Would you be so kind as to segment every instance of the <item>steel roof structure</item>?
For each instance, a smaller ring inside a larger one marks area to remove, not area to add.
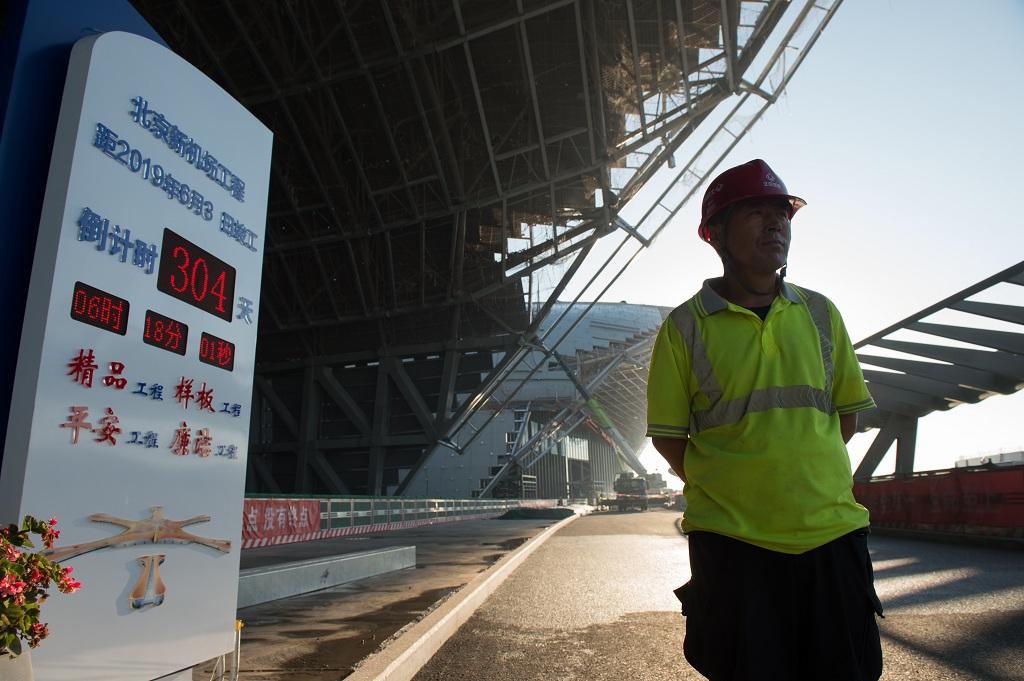
[[[876,437],[854,474],[856,481],[869,480],[892,445],[897,444],[895,475],[900,476],[913,474],[918,419],[937,411],[946,411],[962,404],[974,404],[994,395],[1010,395],[1024,388],[1024,306],[983,301],[1006,284],[1013,299],[1024,285],[1024,260],[934,304],[854,344],[869,389],[877,407],[860,415],[859,428],[863,431],[878,429]],[[531,403],[531,409],[553,413],[545,427],[515,450],[512,461],[527,469],[578,428],[589,428],[607,434],[626,463],[639,473],[644,472],[631,455],[644,435],[647,373],[655,329],[642,330],[622,346],[596,349],[561,359],[565,372],[576,379],[577,391],[566,398]],[[962,313],[957,324],[929,321],[952,312]],[[995,320],[1005,328],[993,329],[984,320]],[[908,331],[923,337],[911,340]],[[491,486],[502,478],[499,472]]]
[[[841,2],[706,0],[227,0],[132,0],[173,50],[208,74],[259,117],[275,134],[247,488],[251,491],[319,493],[400,493],[439,442],[450,442],[538,340],[538,324],[600,239],[613,234],[645,248],[782,91]],[[660,172],[659,194],[643,191]]]
[[[637,455],[646,433],[646,389],[650,357],[657,331],[669,310],[654,306],[624,303],[570,304],[554,303],[550,317],[542,322],[542,329],[555,339],[549,348],[541,341],[524,363],[533,363],[532,368],[522,367],[500,387],[494,399],[483,406],[491,420],[506,408],[527,409],[530,419],[541,425],[534,433],[520,433],[510,457],[479,494],[485,496],[496,489],[506,475],[517,470],[528,470],[547,455],[557,451],[557,445],[569,436],[586,437],[586,430],[603,440],[615,451],[622,465],[642,474],[645,470]],[[487,428],[486,421],[477,430]]]
[[[530,437],[518,443],[511,457],[483,489],[479,496],[485,496],[498,486],[507,473],[516,468],[527,470],[555,449],[561,441],[583,429],[589,429],[603,437],[614,449],[624,464],[641,475],[646,472],[636,453],[640,443],[644,441],[646,429],[646,390],[649,365],[657,328],[641,331],[620,346],[578,352],[572,364],[561,357],[557,357],[566,375],[572,380],[575,390],[559,398],[530,401],[529,406],[531,413],[543,413],[544,426]]]
[[[854,345],[877,408],[863,415],[859,422],[860,429],[878,428],[879,432],[854,475],[857,480],[869,479],[893,443],[897,443],[895,475],[913,474],[917,420],[933,412],[949,410],[961,404],[972,404],[997,394],[1013,394],[1024,386],[1024,306],[969,300],[977,296],[989,294],[1000,285],[1024,286],[1024,265],[1023,261],[926,308]],[[928,319],[952,311],[971,314],[960,324],[936,323]],[[975,326],[983,318],[995,320],[1014,330],[1002,330]],[[931,337],[932,341],[902,339],[908,331]]]

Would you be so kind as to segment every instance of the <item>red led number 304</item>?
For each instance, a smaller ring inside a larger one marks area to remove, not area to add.
[[[232,318],[232,308],[236,270],[220,259],[168,229],[164,229],[162,253],[170,256],[160,258],[157,288],[168,295],[230,322]]]
[[[226,272],[221,270],[211,285],[209,267],[205,259],[201,257],[191,259],[189,250],[182,246],[178,246],[173,251],[172,256],[178,272],[171,272],[169,284],[178,293],[190,292],[194,302],[200,306],[209,295],[217,299],[213,308],[217,314],[223,314],[225,307],[225,294]]]

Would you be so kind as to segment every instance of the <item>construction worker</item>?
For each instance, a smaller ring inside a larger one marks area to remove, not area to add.
[[[723,276],[705,281],[699,292],[672,312],[661,328],[653,351],[648,388],[648,432],[656,448],[685,483],[686,510],[683,527],[688,539],[691,580],[677,591],[686,617],[685,657],[695,669],[713,681],[877,681],[883,662],[875,614],[881,615],[867,545],[868,511],[853,498],[851,466],[845,444],[856,433],[857,412],[874,407],[840,314],[828,298],[784,281],[794,213],[806,203],[792,194],[762,159],[728,169],[711,182],[704,197],[698,235],[716,250],[723,264]]]

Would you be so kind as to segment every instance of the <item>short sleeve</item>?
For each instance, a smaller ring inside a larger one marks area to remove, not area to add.
[[[689,385],[690,368],[689,359],[680,334],[670,317],[663,323],[656,339],[652,354],[647,387],[647,436],[682,439],[688,437],[691,396]]]
[[[836,411],[841,415],[847,415],[874,408],[875,403],[866,385],[860,365],[840,314],[833,304],[829,301],[829,308],[832,326],[834,375],[832,400]]]

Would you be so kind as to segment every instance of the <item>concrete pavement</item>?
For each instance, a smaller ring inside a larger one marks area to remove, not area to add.
[[[599,513],[581,518],[554,534],[502,582],[500,586],[415,676],[418,681],[648,680],[652,681],[700,679],[680,655],[685,623],[671,590],[688,579],[687,544],[676,529],[677,512],[656,510],[646,513]],[[414,622],[453,605],[450,595],[507,560],[519,545],[554,524],[554,520],[493,520],[434,526],[372,537],[309,543],[299,550],[313,557],[342,551],[416,544],[418,568],[383,575],[333,589],[244,609],[242,678],[251,680],[322,681],[346,678],[353,666],[398,635],[405,646]],[[887,612],[880,622],[885,660],[884,681],[935,680],[1007,681],[1024,679],[1024,551],[872,535],[877,589]],[[259,564],[271,558],[256,554],[246,560]],[[209,679],[209,671],[197,670],[193,679]]]
[[[686,543],[675,528],[676,512],[654,510],[646,513],[601,513],[581,518],[544,544],[505,583],[416,676],[416,681],[516,681],[550,679],[600,681],[673,681],[704,678],[687,666],[680,653],[684,624],[673,590],[688,579]]]
[[[595,514],[564,528],[528,559],[415,677],[416,681],[517,681],[549,679],[596,681],[702,679],[683,659],[680,651],[686,623],[670,590],[688,579],[686,543],[674,530],[675,513],[656,511],[647,513]],[[1024,678],[1024,551],[873,536],[870,543],[877,574],[877,588],[887,613],[880,622],[885,660],[884,681],[1019,681]]]
[[[417,546],[417,568],[385,574],[329,589],[241,609],[238,616],[243,620],[241,678],[250,681],[335,681],[348,675],[355,664],[368,656],[402,629],[419,620],[472,579],[530,539],[558,521],[557,520],[476,520],[425,526],[375,535],[350,537],[261,548],[243,552],[242,567],[265,566],[284,561],[308,559],[395,546]],[[193,670],[193,681],[210,681],[212,661]]]
[[[880,621],[885,665],[884,680],[922,679],[935,680],[1007,681],[1024,679],[1024,550],[992,548],[876,535],[871,538],[871,551],[876,574],[876,590],[885,608],[885,619]]]

